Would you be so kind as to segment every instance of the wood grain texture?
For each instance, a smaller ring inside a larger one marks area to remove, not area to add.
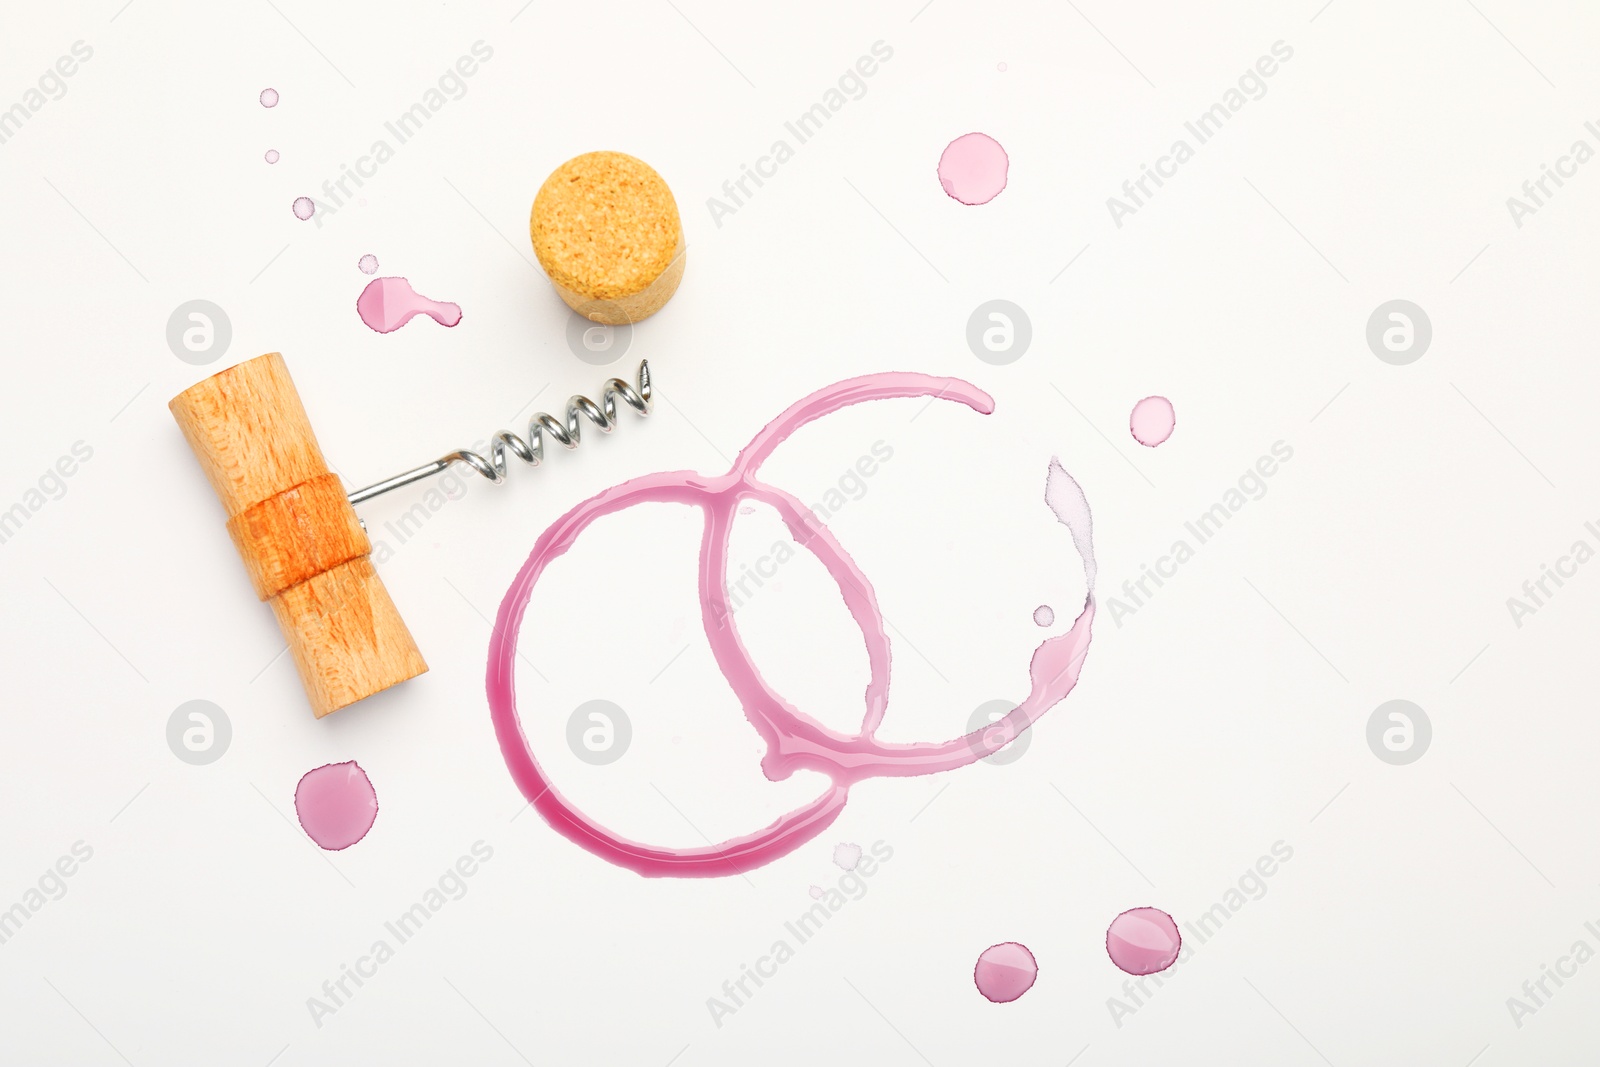
[[[272,352],[213,375],[173,398],[169,406],[227,514],[227,526],[259,597],[270,604],[283,632],[313,709],[319,718],[428,669],[369,559],[370,543],[336,476],[329,472],[282,356]]]
[[[314,478],[245,509],[228,521],[227,526],[259,597],[264,601],[341,563],[371,554],[371,545],[336,475],[329,473]]]
[[[230,518],[266,499],[329,471],[281,354],[271,353],[244,362],[201,381],[171,400],[169,406]]]
[[[286,636],[293,633],[288,643],[313,708],[319,718],[372,694],[425,672],[428,668],[368,557],[357,557],[287,589],[269,601]]]

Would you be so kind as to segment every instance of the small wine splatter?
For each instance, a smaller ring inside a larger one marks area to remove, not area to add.
[[[369,275],[375,274],[379,266],[376,256],[369,253],[361,256],[358,262],[358,269],[363,273]]]
[[[814,899],[821,899],[825,893],[820,886],[812,885],[809,890],[810,896]]]
[[[259,99],[262,106],[269,109],[275,107],[279,102],[279,94],[276,89],[270,87],[263,90],[260,94]]]
[[[1168,440],[1175,427],[1175,412],[1170,400],[1162,396],[1149,396],[1137,402],[1130,415],[1130,432],[1137,442],[1147,447],[1155,447]]]
[[[1035,958],[1029,949],[1020,943],[1007,942],[994,945],[984,951],[979,957],[974,970],[974,982],[979,992],[991,1002],[1004,1003],[1016,1000],[1031,988],[1037,977],[1038,970]]]
[[[839,843],[833,851],[833,862],[842,869],[848,871],[853,871],[859,863],[863,851],[860,845],[848,843]]]
[[[1040,605],[1035,610],[1033,614],[1033,620],[1039,627],[1048,627],[1054,624],[1055,620],[1055,614],[1053,608],[1048,605]]]
[[[1180,954],[1182,939],[1177,927],[1170,915],[1154,907],[1139,907],[1120,913],[1109,926],[1106,939],[1107,952],[1114,964],[1126,973],[1141,976],[1157,973],[1170,967]]]
[[[939,160],[938,177],[947,195],[965,205],[981,205],[993,199],[1007,186],[1009,163],[1008,155],[998,141],[984,133],[974,132],[959,137],[948,144]]]
[[[1007,62],[1002,61],[998,63],[996,70],[1003,73],[1007,71],[1008,67]]]
[[[375,791],[367,775],[357,762],[349,761],[314,768],[302,777],[295,792],[295,808],[300,824],[310,838],[324,850],[342,850],[362,840],[374,823],[378,810]]]
[[[315,203],[311,198],[303,196],[295,199],[292,204],[292,210],[296,217],[303,221],[311,218],[315,210]]]
[[[463,314],[458,304],[435,301],[417,294],[404,277],[384,277],[375,279],[367,285],[358,298],[356,305],[361,321],[378,333],[389,333],[403,326],[418,314],[426,314],[444,327],[452,327],[458,324]]]
[[[280,153],[275,149],[270,149],[265,152],[264,158],[266,163],[270,164],[274,164],[278,162],[280,158]]]

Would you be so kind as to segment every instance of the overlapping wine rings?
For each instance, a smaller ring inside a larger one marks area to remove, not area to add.
[[[610,488],[571,509],[543,533],[502,602],[489,652],[487,686],[492,720],[504,758],[521,791],[550,826],[589,852],[648,876],[718,877],[753,869],[786,854],[825,830],[842,811],[851,785],[869,777],[922,775],[961,767],[1003,748],[1074,688],[1089,645],[1094,613],[1094,563],[1089,510],[1080,488],[1056,460],[1050,463],[1044,501],[1069,530],[1084,564],[1089,591],[1083,609],[1068,632],[1045,639],[1032,653],[1029,696],[996,723],[943,743],[885,743],[874,738],[887,706],[891,648],[871,583],[824,525],[795,497],[755,478],[761,463],[796,429],[843,407],[874,400],[925,396],[959,402],[984,415],[994,411],[990,395],[963,380],[897,372],[850,379],[820,390],[785,410],[740,452],[728,473],[714,477],[686,471],[650,474]],[[745,716],[767,744],[761,766],[766,778],[778,782],[802,767],[828,775],[832,785],[815,800],[784,815],[764,829],[714,845],[682,849],[653,846],[622,837],[577,810],[554,787],[536,760],[519,723],[514,684],[517,637],[534,587],[542,573],[596,518],[646,502],[682,503],[700,508],[705,514],[698,583],[703,625],[715,659],[741,702]],[[862,729],[853,734],[838,733],[789,704],[763,680],[739,638],[726,598],[725,577],[731,528],[741,500],[757,501],[774,508],[795,540],[814,555],[834,579],[866,643],[870,671]]]

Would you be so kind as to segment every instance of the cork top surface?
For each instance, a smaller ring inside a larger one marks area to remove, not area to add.
[[[558,167],[541,186],[533,205],[530,224],[533,247],[541,265],[554,283],[593,300],[612,300],[636,294],[651,285],[671,264],[682,240],[681,222],[674,197],[661,176],[643,161],[622,153],[602,151],[577,156]]]

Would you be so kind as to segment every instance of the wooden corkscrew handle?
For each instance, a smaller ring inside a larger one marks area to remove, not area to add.
[[[337,477],[329,471],[281,354],[272,353],[253,358],[205,379],[173,398],[168,405],[228,514],[227,526],[259,597],[271,605],[318,718],[428,670],[424,660],[369,559],[371,545]]]

